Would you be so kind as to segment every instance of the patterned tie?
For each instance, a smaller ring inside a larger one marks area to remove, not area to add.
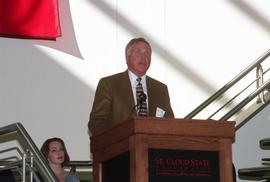
[[[149,115],[147,113],[147,108],[146,99],[139,98],[142,97],[141,95],[143,92],[144,94],[142,85],[141,80],[141,78],[138,78],[136,79],[138,83],[136,87],[136,93],[138,108],[138,116],[145,116]],[[140,103],[141,101],[141,105]]]

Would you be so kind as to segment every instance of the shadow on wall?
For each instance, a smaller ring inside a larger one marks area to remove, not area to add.
[[[210,83],[206,80],[201,77],[200,74],[195,71],[183,63],[186,62],[182,60],[176,56],[159,43],[158,41],[151,37],[151,35],[147,34],[135,24],[118,11],[117,6],[116,9],[109,4],[103,0],[88,0],[90,4],[94,6],[104,14],[108,18],[113,20],[111,21],[116,21],[120,27],[124,29],[132,35],[135,36],[139,35],[147,38],[151,44],[154,51],[161,57],[168,62],[170,67],[174,69],[184,77],[185,77],[192,83],[205,93],[210,96],[218,90]],[[269,30],[269,21],[266,19],[258,12],[253,8],[249,6],[240,0],[235,1],[231,0],[231,4],[232,3],[239,8],[241,12],[245,13],[250,19],[254,20],[261,26]],[[226,98],[223,103],[226,103],[230,98]]]
[[[71,13],[70,9],[69,0],[58,0],[59,5],[59,9],[60,23],[61,27],[62,37],[57,38],[56,41],[43,41],[33,42],[35,43],[49,47],[53,48],[57,50],[61,51],[76,57],[80,59],[84,59],[83,58],[79,49],[74,30]]]
[[[115,18],[117,12],[117,22],[121,27],[129,32],[134,36],[140,35],[146,37],[150,42],[153,48],[159,56],[160,55],[165,60],[169,62],[170,67],[174,68],[182,75],[186,77],[193,83],[199,87],[199,89],[203,90],[207,95],[212,94],[217,90],[212,84],[201,78],[199,74],[193,71],[188,66],[183,64],[183,61],[180,60],[168,50],[157,42],[155,39],[151,38],[151,36],[146,34],[140,28],[130,21],[123,15],[108,4],[104,1],[100,0],[88,0],[89,2],[106,15],[106,16],[111,19]],[[270,22],[266,19],[258,12],[252,7],[245,3],[241,0],[231,0],[230,2],[240,9],[244,13],[251,19],[255,20],[258,24],[269,31],[270,29]]]
[[[264,29],[266,29],[267,32],[270,32],[270,20],[267,19],[262,13],[255,9],[247,3],[242,0],[232,0],[228,1],[231,2],[236,8],[240,9],[243,14],[247,15],[247,16],[261,27]]]
[[[208,95],[210,94],[210,95],[214,93],[217,89],[215,87],[205,80],[201,78],[201,76],[195,72],[186,65],[183,64],[183,61],[180,60],[168,50],[157,42],[156,40],[149,35],[148,35],[142,30],[132,22],[129,20],[117,10],[115,10],[107,3],[101,0],[89,0],[90,3],[95,6],[109,18],[113,19],[114,17],[115,19],[115,15],[117,12],[117,23],[124,29],[128,31],[131,35],[136,36],[142,36],[147,38],[151,44],[153,50],[160,56],[165,60],[168,62],[170,67],[175,69],[182,75],[186,77],[193,83],[197,86]],[[116,13],[114,12],[117,11]]]
[[[91,104],[94,96],[94,90],[82,82],[77,77],[70,73],[51,58],[32,45],[30,41],[25,41],[3,38],[1,38],[0,45],[0,53],[1,57],[0,66],[0,81],[1,85],[0,98],[0,120],[2,126],[16,122],[22,122],[29,132],[35,141],[39,141],[37,144],[42,142],[50,136],[58,136],[63,138],[67,143],[82,145],[89,143],[89,139],[87,131],[87,126]],[[89,151],[84,151],[86,152],[83,156],[89,156]],[[69,136],[76,133],[74,138]],[[79,141],[78,138],[84,138]]]

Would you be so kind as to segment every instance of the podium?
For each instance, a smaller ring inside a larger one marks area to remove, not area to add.
[[[235,131],[235,122],[231,121],[225,121],[186,119],[153,118],[145,117],[136,117],[117,126],[101,134],[91,137],[91,151],[93,159],[93,174],[94,182],[109,182],[113,181],[122,182],[174,182],[178,181],[193,182],[232,182],[232,143],[234,139]]]

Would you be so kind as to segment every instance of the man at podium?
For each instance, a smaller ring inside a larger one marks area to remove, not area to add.
[[[99,82],[97,87],[88,125],[91,135],[97,135],[110,128],[135,116],[152,117],[174,117],[173,111],[171,107],[168,89],[166,85],[146,75],[146,73],[150,66],[152,49],[148,41],[143,38],[133,38],[127,45],[125,50],[126,62],[128,69],[123,72],[102,78]]]

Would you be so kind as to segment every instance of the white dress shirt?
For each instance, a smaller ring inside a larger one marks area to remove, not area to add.
[[[136,79],[137,79],[137,77],[134,73],[129,70],[128,69],[128,73],[132,89],[134,101],[136,106],[137,104],[136,91],[136,87],[138,83]],[[147,92],[146,79],[146,75],[144,75],[140,78],[142,79],[141,82],[143,89],[143,90],[146,95],[146,100],[147,106],[148,108],[148,96]]]

